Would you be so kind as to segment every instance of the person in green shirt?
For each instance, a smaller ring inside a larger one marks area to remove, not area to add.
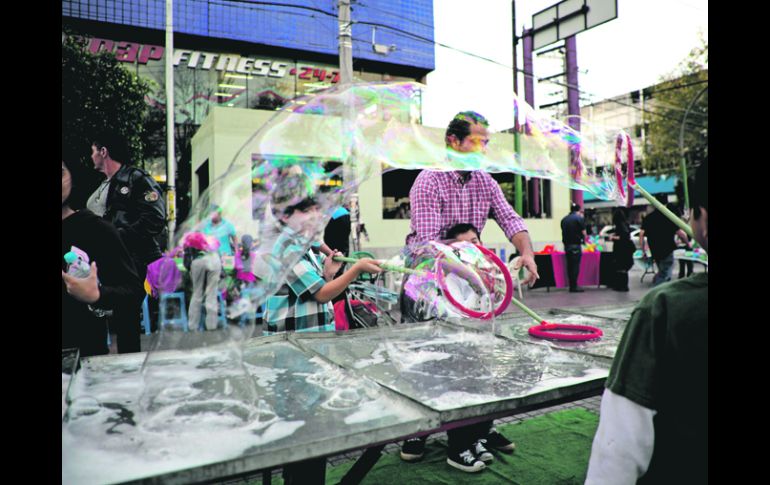
[[[708,483],[708,273],[697,273],[690,277],[661,285],[650,291],[634,310],[620,343],[602,397],[599,425],[593,443],[585,484]],[[695,183],[691,194],[692,204],[690,223],[696,241],[708,252],[708,159],[697,168]]]
[[[210,219],[203,228],[202,233],[209,235],[213,235],[219,242],[219,247],[218,251],[220,255],[233,256],[236,245],[236,230],[233,224],[222,216],[223,209],[213,203],[210,207]]]

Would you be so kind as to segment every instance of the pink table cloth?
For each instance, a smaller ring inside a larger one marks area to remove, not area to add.
[[[599,286],[600,282],[600,266],[601,252],[583,252],[580,263],[580,271],[578,277],[578,286]],[[569,287],[569,284],[566,261],[566,253],[554,251],[551,255],[553,267],[555,286],[559,288]]]

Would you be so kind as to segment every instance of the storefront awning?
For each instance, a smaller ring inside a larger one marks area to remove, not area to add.
[[[678,180],[678,176],[673,175],[671,176],[662,177],[646,176],[638,177],[636,180],[638,184],[648,192],[653,195],[661,193],[666,194],[673,194],[675,191],[675,187]],[[584,192],[584,202],[598,202],[596,203],[609,202],[612,206],[616,203],[609,201],[605,201],[588,192]],[[646,202],[638,191],[634,191],[635,201],[638,200]]]

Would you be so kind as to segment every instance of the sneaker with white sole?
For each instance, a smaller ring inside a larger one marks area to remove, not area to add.
[[[480,439],[472,445],[472,450],[480,460],[486,463],[494,461],[494,456],[487,449],[484,445],[486,444],[486,439]]]
[[[486,466],[474,453],[471,449],[467,449],[458,453],[453,453],[450,451],[447,458],[447,462],[449,465],[462,471],[471,473],[483,470]]]
[[[489,433],[484,440],[485,440],[485,447],[490,448],[508,453],[512,453],[515,448],[515,444],[506,438],[501,434],[497,432],[495,428],[491,428]]]
[[[422,458],[424,454],[426,439],[427,441],[427,436],[422,437],[417,437],[408,439],[402,444],[402,448],[400,454],[401,459],[409,462],[416,461]]]

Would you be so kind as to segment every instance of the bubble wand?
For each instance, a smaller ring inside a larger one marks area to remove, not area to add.
[[[467,263],[457,262],[448,260],[442,251],[434,260],[434,271],[412,269],[396,266],[383,264],[379,265],[383,270],[418,276],[418,277],[435,279],[449,303],[466,315],[474,318],[489,319],[502,313],[508,306],[513,293],[513,283],[509,272],[500,259],[491,251],[481,246],[473,245],[502,275],[492,276],[486,273],[479,275],[474,270],[467,267]],[[462,275],[464,280],[477,288],[481,289],[480,294],[489,291],[495,294],[494,308],[489,311],[479,311],[462,304],[463,299],[457,289],[453,290],[448,283],[445,273],[446,268]],[[360,259],[340,256],[334,256],[333,260],[343,262],[354,263]],[[504,281],[505,292],[498,292],[496,283],[500,280]]]
[[[529,328],[528,333],[534,337],[553,340],[578,341],[584,341],[597,339],[602,337],[603,333],[601,329],[587,325],[583,325],[548,322],[532,310],[522,303],[514,298],[512,298],[512,302],[517,306],[540,324]],[[570,333],[554,332],[554,330],[568,330],[572,332],[585,332],[583,333]]]
[[[475,246],[484,254],[485,258],[493,263],[502,273],[505,284],[506,290],[501,301],[494,310],[487,312],[482,312],[469,308],[462,304],[459,295],[455,295],[448,285],[443,271],[438,268],[435,272],[413,270],[396,266],[384,265],[380,266],[387,271],[392,271],[416,275],[423,277],[435,275],[444,295],[451,304],[468,316],[485,320],[501,314],[512,301],[523,311],[540,324],[529,328],[529,334],[535,337],[556,340],[583,341],[597,339],[604,335],[600,329],[591,326],[548,322],[517,299],[513,298],[512,279],[507,268],[494,252],[481,246]],[[458,265],[444,260],[444,254],[440,253],[436,259],[435,265],[437,268],[448,263],[452,265]],[[354,263],[359,259],[337,256],[333,260]],[[557,330],[567,330],[580,333],[567,333],[553,332]],[[489,286],[489,281],[485,281],[483,285]],[[471,276],[466,272],[465,276]],[[465,265],[459,264],[461,268]]]
[[[634,196],[634,190],[637,191],[655,207],[659,211],[685,232],[690,239],[694,238],[693,232],[689,225],[678,216],[672,212],[645,190],[636,182],[634,174],[634,162],[633,151],[629,135],[625,133],[620,133],[617,137],[616,145],[615,170],[618,188],[622,197],[626,197],[626,206],[629,207],[633,204]],[[627,164],[627,192],[623,187],[621,169],[621,162],[623,141],[626,142],[627,150],[626,152],[628,161]]]
[[[384,264],[380,263],[379,265],[383,270],[392,272],[396,272],[404,274],[416,275],[421,276],[425,276],[427,272],[407,268],[403,267]],[[359,259],[355,258],[340,256],[334,256],[333,259],[334,261],[350,263],[355,263],[359,261]]]

